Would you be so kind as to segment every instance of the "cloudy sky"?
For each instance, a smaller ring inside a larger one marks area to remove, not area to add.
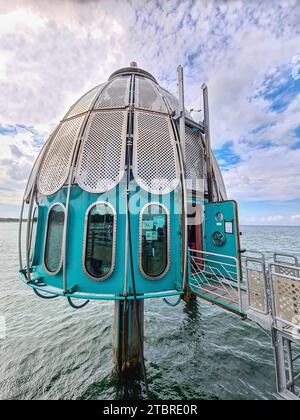
[[[187,108],[201,109],[201,84],[205,81],[209,84],[213,146],[222,169],[230,197],[239,200],[242,223],[253,224],[283,224],[300,225],[300,0],[261,1],[165,0],[148,1],[140,0],[117,1],[111,0],[19,0],[0,0],[0,216],[17,216],[19,205],[30,169],[43,142],[74,101],[85,92],[106,79],[116,69],[127,65],[132,61],[154,74],[163,86],[176,94],[176,68],[181,63],[185,69],[186,98]],[[194,113],[196,120],[204,117],[199,113]]]

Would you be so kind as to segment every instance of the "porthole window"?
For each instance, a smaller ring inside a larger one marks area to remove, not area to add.
[[[98,280],[103,280],[110,276],[114,269],[115,257],[116,212],[110,204],[104,202],[99,202],[92,205],[88,210],[86,218],[85,246],[84,255],[84,269],[87,275],[92,278]]]
[[[30,262],[33,262],[34,258],[35,249],[36,237],[37,233],[38,213],[38,207],[35,207],[32,216],[31,226],[30,235],[30,242],[29,247],[30,251],[29,254],[30,258]]]
[[[224,218],[223,214],[220,212],[219,211],[216,215],[216,221],[218,222],[222,222]]]
[[[58,203],[53,205],[49,210],[48,216],[46,238],[45,246],[44,261],[45,267],[48,273],[52,274],[56,274],[60,271],[62,264],[62,250],[63,236],[65,217],[65,209],[62,204]]]
[[[140,268],[142,272],[147,278],[156,279],[161,278],[167,270],[169,266],[169,217],[167,209],[159,203],[153,203],[148,205],[141,211],[140,240]]]

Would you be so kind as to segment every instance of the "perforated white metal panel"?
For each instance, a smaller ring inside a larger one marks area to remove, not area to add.
[[[276,317],[283,321],[286,321],[295,325],[300,326],[300,280],[294,280],[287,277],[283,277],[276,275],[273,276],[274,285],[275,303]]]
[[[125,168],[126,139],[127,123],[127,111],[103,111],[92,113],[86,130],[80,152],[77,170],[76,179],[81,188],[89,192],[96,193],[101,193],[109,190],[119,183],[124,174]]]
[[[160,90],[166,101],[168,105],[172,112],[180,113],[179,112],[179,100],[172,94],[165,89],[160,87]],[[192,120],[193,119],[191,115],[187,109],[185,107],[185,111],[186,117]]]
[[[121,108],[125,108],[129,103],[130,77],[120,77],[115,79],[108,83],[108,85],[104,88],[95,104],[94,109],[100,109]]]
[[[299,269],[287,266],[276,266],[275,268],[276,272],[283,275],[290,276],[299,277]]]
[[[168,116],[138,111],[135,111],[134,141],[133,172],[137,183],[144,189],[154,194],[165,194],[174,190],[179,182],[179,173],[177,157],[176,146],[171,124]]]
[[[266,290],[265,283],[264,272],[253,269],[248,268],[247,271],[248,281],[248,285],[249,303],[251,308],[258,311],[263,313],[267,313],[268,307],[267,308]]]
[[[31,193],[32,188],[34,184],[37,174],[39,170],[43,155],[45,152],[45,145],[42,150],[40,152],[32,168],[26,187],[24,195],[24,199],[27,201]]]
[[[84,117],[82,116],[62,123],[56,134],[50,140],[51,143],[46,152],[41,168],[38,181],[39,191],[45,195],[50,195],[55,193],[64,185],[67,180],[72,160],[73,152]]]
[[[137,77],[135,79],[135,107],[164,113],[168,113],[167,108],[159,91],[155,84],[150,80],[145,78]]]
[[[106,84],[107,83],[104,83],[94,88],[87,93],[74,104],[66,115],[65,118],[73,117],[74,116],[88,111],[90,108],[93,101]]]
[[[186,155],[186,175],[187,185],[189,189],[193,189],[202,193],[204,189],[204,150],[199,132],[195,132],[190,128],[186,127],[186,143],[185,147]]]

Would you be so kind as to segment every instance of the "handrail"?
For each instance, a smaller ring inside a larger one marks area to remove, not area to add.
[[[206,259],[208,258],[193,256],[193,258],[203,260],[205,260],[209,262],[218,262],[218,263],[221,261],[212,260]],[[232,267],[236,267],[236,265],[235,264],[231,264],[223,262],[221,263],[224,265],[226,265]],[[191,251],[192,254],[195,251]],[[224,257],[220,255],[218,255],[221,257]]]
[[[222,275],[221,270],[216,267],[212,267],[208,266],[208,268],[212,271],[211,275],[212,274],[215,276],[223,277],[224,281],[227,279]],[[226,267],[223,267],[229,275],[232,281],[235,281],[229,273],[225,268]],[[237,294],[234,290],[234,288],[228,283],[225,284],[231,287],[230,288],[234,291],[235,294]],[[208,260],[214,263],[218,263],[220,262],[214,261]],[[223,282],[222,285],[222,286],[226,291],[226,289]],[[214,270],[217,270],[218,272],[218,274],[215,273]],[[205,261],[207,260],[203,258],[202,260]],[[192,258],[191,256],[192,260],[194,260],[193,256]],[[204,273],[204,270],[201,272]]]
[[[269,265],[269,269],[271,269],[271,267],[276,267],[274,268],[278,267],[278,268],[280,267],[290,269],[292,269],[296,271],[300,271],[300,266],[296,266],[292,265],[277,263],[270,263]],[[276,271],[276,275],[282,275],[281,273],[277,273]],[[297,277],[295,277],[296,280],[300,279]]]
[[[20,280],[28,286],[39,291],[53,295],[56,295],[62,297],[68,297],[76,299],[95,300],[107,300],[114,301],[133,300],[135,296],[131,295],[125,295],[102,294],[98,294],[75,292],[71,293],[71,292],[64,293],[63,289],[58,289],[54,287],[46,285],[41,286],[40,284],[33,280],[29,283],[24,273],[26,271],[22,269],[19,273]],[[136,299],[148,299],[169,297],[176,296],[180,296],[184,294],[184,290],[172,290],[161,292],[155,292],[141,295],[137,295]]]
[[[295,264],[290,264],[293,266],[298,267],[299,265],[298,259],[296,255],[289,254],[287,253],[281,252],[279,253],[277,252],[273,254],[274,262],[277,263],[281,264],[282,262],[285,263],[287,262],[283,261],[278,261],[278,257],[284,257],[293,259]]]
[[[189,249],[189,251],[195,253],[199,253],[203,255],[212,255],[220,257],[235,260],[233,261],[238,262],[238,259],[236,257],[225,255],[214,253],[206,251],[197,250],[191,249]]]
[[[265,260],[265,255],[260,251],[252,249],[246,249],[246,250],[245,254],[243,255],[244,258],[248,258],[247,255],[245,255],[246,254],[256,254],[260,255],[261,259],[264,260]],[[250,258],[252,258],[251,256]]]
[[[197,250],[189,250],[189,256],[190,264],[194,273],[190,271],[189,282],[191,290],[197,293],[203,293],[204,297],[215,296],[212,300],[216,299],[221,304],[230,306],[226,301],[232,302],[240,313],[242,313],[242,297],[241,278],[238,259],[234,257],[215,253]],[[221,261],[211,257],[217,257],[226,261]],[[231,261],[230,264],[227,260],[234,261],[234,265]]]

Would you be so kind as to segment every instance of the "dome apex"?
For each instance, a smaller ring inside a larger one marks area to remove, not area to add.
[[[127,75],[136,74],[144,76],[150,79],[156,83],[157,83],[157,81],[151,73],[147,72],[147,71],[137,67],[137,63],[136,62],[132,62],[131,64],[130,62],[130,67],[126,67],[119,69],[111,74],[111,75],[108,80],[110,80],[118,76],[123,75]],[[132,65],[135,64],[135,66]]]

